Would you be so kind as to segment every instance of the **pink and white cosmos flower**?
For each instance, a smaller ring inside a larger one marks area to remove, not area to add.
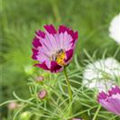
[[[54,73],[58,72],[63,70],[64,66],[68,65],[72,59],[76,43],[78,37],[78,33],[76,30],[75,32],[72,30],[68,28],[63,25],[59,26],[59,28],[60,29],[56,30],[53,25],[45,25],[44,28],[45,28],[45,32],[38,30],[35,35],[35,38],[33,40],[33,50],[32,48],[33,53],[32,57],[33,59],[38,61],[39,63],[34,65],[36,66]]]
[[[115,115],[120,115],[120,88],[117,86],[116,86],[109,91],[108,92],[107,94],[104,92],[99,93],[98,98],[98,102],[105,108],[109,111],[112,111],[110,112],[117,114]]]

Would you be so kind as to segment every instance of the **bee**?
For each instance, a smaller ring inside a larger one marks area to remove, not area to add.
[[[65,60],[64,62],[66,55],[63,49],[60,49],[60,50],[56,52],[56,53],[52,55],[51,59],[54,61],[56,61],[59,65],[64,66],[65,64]]]

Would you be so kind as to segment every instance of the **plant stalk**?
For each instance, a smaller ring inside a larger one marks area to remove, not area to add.
[[[101,108],[101,105],[99,105],[95,114],[92,120],[96,120],[98,114]]]
[[[68,88],[69,100],[69,105],[71,105],[70,110],[70,115],[72,115],[72,105],[71,104],[73,99],[72,94],[71,86],[70,83],[67,72],[66,67],[64,67],[64,74],[66,79],[66,83]]]

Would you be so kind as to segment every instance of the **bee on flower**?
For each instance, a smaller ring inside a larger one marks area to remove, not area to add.
[[[32,49],[33,53],[32,58],[38,62],[35,66],[39,67],[45,70],[47,70],[53,73],[55,73],[63,70],[63,68],[69,64],[71,62],[73,55],[77,40],[78,36],[78,32],[76,30],[75,32],[72,30],[68,28],[63,25],[59,26],[58,30],[55,29],[53,25],[45,25],[44,28],[45,28],[45,32],[44,32],[40,30],[37,31],[33,40],[33,47]]]

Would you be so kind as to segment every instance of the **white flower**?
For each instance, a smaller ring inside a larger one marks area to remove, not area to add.
[[[117,77],[119,77],[120,75],[120,63],[116,60],[113,58],[108,58],[104,60],[99,60],[94,63],[88,64],[85,69],[83,73],[83,85],[84,85],[89,88],[96,88],[100,91],[105,91],[107,86],[107,88],[108,88],[112,87],[115,83],[116,76]]]
[[[116,42],[120,44],[120,12],[118,15],[114,17],[110,24],[109,31],[109,33],[110,31],[109,36],[115,40]]]

